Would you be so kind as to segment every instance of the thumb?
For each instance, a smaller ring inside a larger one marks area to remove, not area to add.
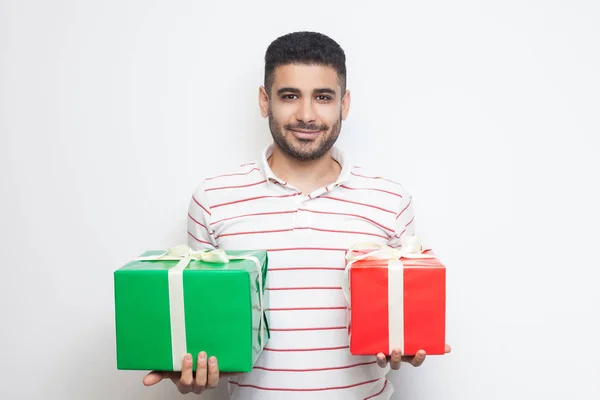
[[[153,371],[149,373],[143,378],[143,384],[146,386],[151,386],[156,384],[163,380],[166,376],[166,374],[162,372],[157,371]]]

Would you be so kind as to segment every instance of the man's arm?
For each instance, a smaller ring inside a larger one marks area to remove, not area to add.
[[[195,250],[216,249],[217,245],[211,226],[211,220],[212,214],[206,194],[204,180],[194,192],[189,202],[187,222],[188,246]]]
[[[415,216],[412,195],[403,188],[402,194],[402,198],[398,208],[394,223],[394,233],[389,237],[387,245],[394,248],[400,248],[401,243],[400,239],[402,236],[409,235],[411,236],[416,234]],[[417,367],[421,365],[425,360],[426,355],[425,351],[420,350],[413,356],[402,356],[400,349],[394,349],[391,356],[386,357],[382,352],[377,355],[377,362],[380,367],[385,368],[389,362],[392,369],[396,370],[400,368],[401,362],[405,362]],[[446,344],[445,352],[449,353],[451,350],[450,346]]]
[[[411,236],[416,234],[416,229],[415,218],[412,195],[407,191],[403,189],[402,194],[402,198],[397,208],[397,214],[395,215],[394,228],[394,233],[389,237],[387,245],[394,248],[399,248],[401,243],[400,238],[405,235]]]

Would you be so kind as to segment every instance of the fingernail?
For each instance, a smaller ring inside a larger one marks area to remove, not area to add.
[[[191,362],[192,360],[191,356],[190,354],[186,354],[184,358],[185,362]]]
[[[211,357],[210,359],[209,357],[209,364],[212,365],[216,364],[216,359],[215,357]]]
[[[400,351],[396,349],[394,349],[392,354],[393,356],[397,356],[400,355]]]
[[[206,359],[206,353],[202,352],[201,352],[199,356],[199,360],[202,362],[204,362]]]

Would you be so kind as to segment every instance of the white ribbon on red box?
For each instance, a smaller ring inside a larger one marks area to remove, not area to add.
[[[388,278],[388,322],[389,354],[396,348],[404,352],[404,266],[400,258],[411,259],[435,259],[434,255],[424,254],[420,239],[416,236],[405,235],[400,238],[400,249],[395,249],[383,244],[371,243],[360,243],[351,247],[346,255],[347,264],[345,268],[342,283],[342,289],[349,306],[351,306],[349,282],[349,272],[352,266],[356,261],[367,260],[387,260]],[[355,255],[355,251],[360,253]]]

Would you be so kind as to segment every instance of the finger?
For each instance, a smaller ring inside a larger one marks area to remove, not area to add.
[[[378,353],[377,356],[377,365],[382,368],[386,367],[387,365],[387,357],[382,353]]]
[[[400,369],[401,365],[402,357],[402,353],[400,349],[393,349],[390,361],[390,365],[391,369],[396,370]]]
[[[419,350],[413,358],[411,362],[411,364],[415,367],[419,367],[425,361],[426,355],[425,351],[421,350]]]
[[[193,384],[192,358],[190,354],[186,354],[182,364],[182,368],[181,377],[177,385],[180,392],[184,394],[192,391]]]
[[[446,344],[445,345],[445,353],[450,353],[452,350],[450,345]]]
[[[219,379],[219,372],[218,365],[216,357],[215,358],[214,356],[209,358],[208,374],[207,385],[205,385],[209,388],[214,388],[217,386]]]
[[[169,372],[153,371],[149,373],[143,378],[143,384],[146,386],[151,386],[156,384],[160,382],[164,379],[169,378],[170,376]]]
[[[206,385],[207,381],[207,354],[204,352],[200,352],[198,356],[197,368],[196,369],[195,392],[199,392],[203,391]]]

